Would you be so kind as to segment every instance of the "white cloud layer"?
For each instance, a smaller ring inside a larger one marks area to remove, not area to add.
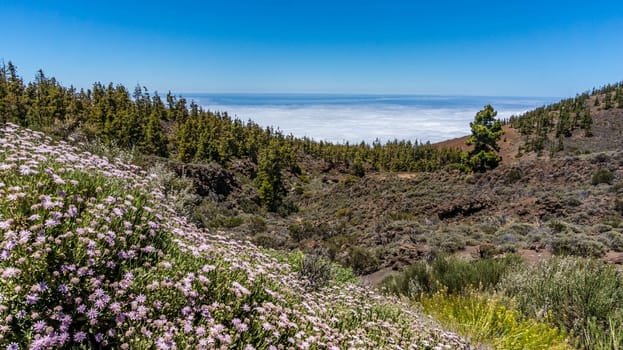
[[[314,139],[341,143],[345,142],[358,143],[363,140],[369,143],[378,138],[383,142],[395,139],[426,141],[436,142],[469,134],[470,130],[469,124],[480,107],[487,103],[491,103],[498,112],[498,118],[507,118],[543,104],[546,99],[507,99],[497,98],[493,101],[486,102],[486,98],[480,98],[484,101],[481,105],[476,100],[462,103],[449,99],[447,103],[437,101],[433,107],[430,103],[376,103],[364,100],[359,103],[352,102],[342,103],[318,104],[314,102],[291,104],[271,104],[269,99],[261,103],[236,103],[235,99],[228,104],[211,103],[200,97],[197,102],[205,108],[214,111],[226,111],[231,115],[245,121],[250,119],[262,126],[278,127],[285,134],[292,134],[298,137],[309,137]],[[501,107],[496,107],[496,103]]]

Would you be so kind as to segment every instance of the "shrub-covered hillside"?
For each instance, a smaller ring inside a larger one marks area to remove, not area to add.
[[[313,276],[314,266],[291,266],[250,244],[200,230],[179,217],[167,205],[176,200],[169,192],[166,196],[158,177],[137,167],[84,152],[64,142],[56,143],[43,134],[6,123],[0,131],[0,346],[7,349],[87,348],[159,349],[216,348],[252,349],[431,348],[468,348],[464,341],[423,321],[410,306],[388,297],[382,297],[357,285],[333,280],[313,290],[304,276]]]

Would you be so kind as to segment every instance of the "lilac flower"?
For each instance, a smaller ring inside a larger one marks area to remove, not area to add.
[[[57,289],[60,293],[64,295],[68,294],[69,290],[69,289],[66,285],[62,284],[58,286]]]
[[[37,333],[41,333],[46,329],[47,325],[45,321],[41,320],[40,320],[36,322],[35,323],[33,326],[33,330]]]
[[[42,200],[41,201],[41,205],[42,205],[44,209],[51,209],[55,207],[56,207],[56,203],[52,201],[50,196],[43,196]]]
[[[14,220],[10,219],[5,221],[0,221],[0,229],[5,230],[9,229],[11,226]]]
[[[88,318],[92,320],[97,318],[99,316],[99,312],[96,309],[92,308],[88,310],[86,315],[87,315]]]
[[[172,349],[174,345],[174,343],[170,340],[166,340],[165,338],[161,337],[159,337],[156,341],[156,343],[155,344],[157,349],[165,350]]]
[[[79,331],[75,333],[73,337],[74,341],[74,342],[79,343],[83,342],[86,338],[86,333],[83,331]]]
[[[74,217],[78,214],[78,210],[76,206],[72,205],[71,204],[66,213],[66,215],[69,217]]]
[[[70,336],[69,333],[65,332],[63,332],[59,334],[57,338],[57,341],[60,345],[64,345],[66,343],[70,340]]]
[[[139,303],[145,303],[147,299],[145,295],[143,294],[139,294],[136,298],[135,300]]]
[[[108,308],[109,308],[109,310],[115,314],[119,314],[117,313],[121,312],[121,306],[119,302],[114,302],[110,304]]]
[[[58,220],[52,219],[47,219],[45,222],[45,227],[52,227],[57,226],[60,222]]]
[[[46,282],[42,281],[37,284],[39,291],[43,292],[47,290],[48,288],[48,286]]]
[[[51,176],[53,176],[53,180],[56,184],[60,185],[64,185],[65,183],[65,181],[59,176],[55,174],[53,175]]]
[[[6,350],[19,350],[19,345],[17,343],[13,342],[8,345],[7,344]]]
[[[14,240],[8,240],[5,244],[5,248],[10,251],[11,250],[16,246],[17,246],[17,242]],[[8,235],[9,234],[5,234],[5,239]],[[15,235],[10,235],[13,236]]]
[[[37,293],[30,293],[32,294],[28,294],[26,298],[26,303],[31,305],[36,303],[39,301],[40,297]]]
[[[20,237],[19,242],[20,244],[24,244],[28,242],[29,239],[32,234],[30,231],[26,230],[21,230],[19,233]]]

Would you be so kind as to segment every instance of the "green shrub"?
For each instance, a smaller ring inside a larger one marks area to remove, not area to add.
[[[266,231],[267,227],[266,222],[262,217],[258,216],[253,216],[248,219],[248,221],[247,226],[252,233],[258,233]]]
[[[282,248],[285,242],[278,237],[274,235],[263,233],[253,236],[253,243],[261,247],[273,249],[277,249]]]
[[[614,178],[614,176],[611,171],[605,168],[601,168],[594,172],[591,181],[592,185],[596,185],[604,183],[609,184],[611,183]]]
[[[351,209],[346,207],[342,207],[335,212],[335,216],[339,218],[341,217],[345,217],[350,218],[352,215],[352,211]]]
[[[315,234],[315,230],[313,225],[310,221],[304,220],[299,224],[293,224],[288,227],[289,234],[292,239],[298,242],[310,238]]]
[[[462,233],[457,231],[449,231],[447,232],[439,232],[433,236],[429,240],[429,244],[440,249],[441,251],[449,253],[453,253],[460,250],[465,248],[466,244],[466,240]]]
[[[550,243],[552,251],[555,255],[569,255],[583,257],[601,257],[606,254],[606,249],[602,243],[598,241],[582,235],[573,235],[569,236],[558,236],[553,238]]]
[[[351,175],[340,181],[340,183],[348,187],[353,185],[357,183],[361,180],[361,177],[353,175]]]
[[[619,215],[608,215],[610,216],[606,216],[602,219],[602,223],[610,226],[614,228],[623,228],[623,218]]]
[[[406,212],[402,212],[394,211],[389,213],[389,216],[392,220],[397,221],[411,221],[416,219],[416,218],[413,214]]]
[[[234,217],[223,217],[218,220],[220,224],[219,226],[228,228],[232,228],[237,227],[243,224],[244,221],[242,217],[236,216]]]
[[[303,186],[301,184],[297,184],[294,189],[293,192],[293,193],[297,195],[301,195],[305,192]]]
[[[580,344],[587,344],[586,348],[595,349],[610,349],[619,350],[623,345],[623,317],[619,314],[609,318],[608,319],[605,325],[598,322],[595,318],[591,318],[588,322],[581,336]]]
[[[515,168],[511,168],[505,175],[505,183],[508,184],[512,184],[522,179],[523,175],[523,173],[521,169]]]
[[[354,163],[353,163],[350,170],[351,170],[351,174],[360,178],[365,176],[365,169],[362,163],[358,161]]]
[[[623,190],[623,181],[619,181],[611,187],[611,191],[615,193],[618,193]]]
[[[472,341],[491,345],[496,349],[512,350],[535,349],[570,349],[565,340],[565,335],[557,329],[546,323],[522,317],[519,312],[509,307],[502,301],[482,295],[471,293],[464,295],[450,295],[443,293],[437,293],[431,296],[423,297],[420,303],[424,311],[433,315],[444,324],[456,329],[460,333],[470,337]]]
[[[576,345],[581,348],[596,348],[583,336],[592,328],[596,327],[602,331],[608,329],[609,320],[613,318],[620,320],[617,313],[623,300],[623,276],[615,268],[597,260],[571,257],[549,259],[531,267],[524,266],[504,277],[498,286],[500,291],[517,302],[518,309],[528,317],[543,318],[549,315],[551,320],[560,326],[566,328],[575,337]]]
[[[429,294],[434,293],[438,288],[430,267],[424,261],[419,261],[409,267],[400,273],[386,277],[382,282],[383,289],[394,294],[400,294],[409,296],[416,299],[420,297],[422,293]]]
[[[480,259],[484,259],[493,258],[495,254],[496,255],[497,251],[496,247],[494,245],[490,244],[482,244],[478,246],[478,254]]]
[[[361,274],[365,274],[373,272],[378,269],[379,261],[375,254],[368,249],[363,247],[354,247],[350,249],[348,260],[348,264],[356,273]]]
[[[241,198],[238,198],[237,201],[238,205],[243,212],[249,214],[257,214],[261,212],[261,207],[256,201],[251,198],[245,197]]]
[[[555,232],[559,233],[564,232],[566,231],[568,227],[564,222],[557,220],[553,220],[548,222],[548,226]]]
[[[615,204],[614,209],[618,214],[623,216],[623,198],[618,198],[615,200]]]
[[[390,292],[416,297],[423,293],[429,295],[438,291],[444,291],[450,294],[456,294],[476,289],[481,290],[491,289],[498,284],[502,277],[510,267],[520,264],[520,258],[514,254],[497,259],[490,258],[473,261],[469,261],[453,257],[436,256],[430,263],[418,262],[399,274],[389,277],[383,282],[383,286]]]
[[[617,252],[623,252],[623,233],[619,231],[613,229],[600,234],[600,241],[611,249]]]
[[[332,271],[331,264],[328,260],[316,255],[307,255],[300,261],[300,265],[298,267],[298,277],[307,280],[307,285],[312,289],[318,289],[327,285],[332,280]]]
[[[338,234],[328,238],[325,242],[327,250],[328,257],[332,260],[336,260],[338,253],[345,251],[345,247],[352,245],[357,239],[357,237],[353,235]]]
[[[432,266],[436,278],[448,293],[460,293],[472,288],[486,290],[496,285],[505,273],[509,266],[519,263],[519,258],[513,254],[501,259],[485,259],[473,261],[467,261],[452,257],[450,258],[438,258],[433,261]]]
[[[282,201],[278,208],[277,207],[277,212],[281,217],[285,217],[292,213],[298,212],[299,209],[295,202],[289,197],[285,197]]]
[[[281,263],[288,263],[298,275],[300,277],[304,277],[312,272],[312,274],[317,274],[317,270],[325,270],[321,265],[329,264],[330,269],[330,276],[332,277],[329,282],[336,284],[351,283],[359,283],[358,278],[352,269],[344,267],[336,263],[331,262],[320,256],[314,255],[309,256],[298,250],[290,251],[264,250],[265,253],[273,257]],[[305,267],[306,271],[301,272]]]
[[[171,200],[170,204],[172,205],[176,212],[188,217],[192,218],[193,212],[200,201],[200,197],[195,193],[193,180],[183,176],[178,176],[172,171],[166,168],[163,163],[157,163],[150,167],[148,172],[155,175],[157,180],[164,190],[164,194]]]

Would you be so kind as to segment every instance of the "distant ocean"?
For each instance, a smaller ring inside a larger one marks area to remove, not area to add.
[[[263,127],[272,126],[287,134],[302,137],[306,136],[314,139],[342,143],[347,141],[351,143],[372,142],[377,138],[383,142],[394,139],[427,142],[435,142],[466,135],[470,133],[469,125],[477,111],[487,104],[491,104],[498,112],[498,118],[506,118],[558,100],[552,97],[508,97],[460,96],[390,95],[301,94],[223,94],[202,93],[198,94],[181,94],[186,98],[211,111],[227,111],[230,116],[235,116],[244,121],[251,119]]]

